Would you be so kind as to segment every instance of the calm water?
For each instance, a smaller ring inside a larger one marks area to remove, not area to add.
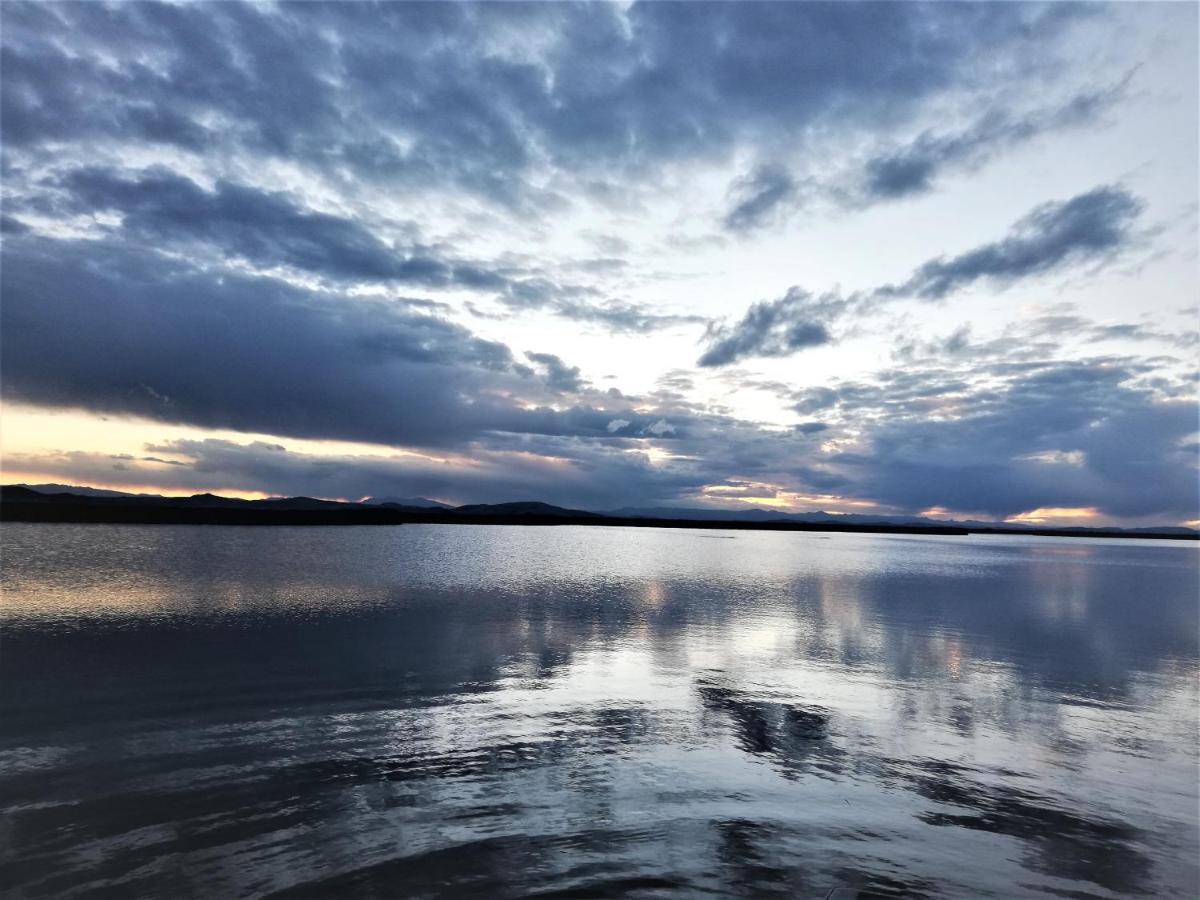
[[[1198,561],[1195,545],[1041,538],[832,535],[634,529],[441,526],[298,528],[8,525],[3,527],[3,614],[0,650],[0,890],[13,897],[777,896],[822,898],[838,885],[865,897],[1196,896],[1198,891]]]

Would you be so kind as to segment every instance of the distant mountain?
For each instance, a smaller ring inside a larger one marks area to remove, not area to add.
[[[56,494],[44,494],[25,485],[8,485],[0,487],[4,501],[12,502],[31,503],[29,502],[52,503]]]
[[[781,521],[786,520],[786,514],[776,511],[760,509],[719,509],[699,507],[624,507],[616,509],[603,511],[606,516],[629,518],[711,520],[760,521],[777,520]]]
[[[62,495],[138,503],[150,503],[178,507],[214,509],[233,508],[254,508],[288,510],[305,510],[347,508],[354,505],[341,502],[303,497],[281,498],[270,498],[258,500],[225,497],[208,493],[204,493],[188,496],[165,496],[156,494],[134,493],[80,486],[57,484],[5,486],[5,498],[13,499],[21,494],[9,494],[17,488],[48,496]]]
[[[274,498],[252,501],[248,501],[258,507],[285,510],[312,510],[345,508],[359,504],[349,504],[338,501],[325,500],[306,497],[293,497],[291,498]]]
[[[209,493],[203,493],[186,497],[177,497],[155,498],[169,506],[176,507],[201,508],[209,509],[238,508],[248,505],[252,502],[241,498],[229,498]]]
[[[454,508],[447,504],[421,497],[404,498],[398,497],[369,497],[362,501],[365,505],[378,506],[391,506],[428,509],[449,509]]]
[[[954,525],[958,523],[919,517],[829,513],[822,511],[791,513],[775,510],[756,508],[722,509],[699,507],[626,507],[608,511],[603,514],[613,517],[718,521],[870,524],[893,525]]]
[[[602,513],[558,507],[535,500],[454,507],[421,498],[380,498],[366,504],[300,497],[248,500],[205,493],[186,497],[167,497],[57,484],[0,486],[0,518],[10,521],[247,524],[380,524],[481,522],[521,525],[573,524],[666,527],[883,532],[930,534],[1025,534],[1059,536],[1200,538],[1196,530],[1177,526],[1131,528],[1037,525],[1000,522],[936,520],[930,518],[829,513],[822,511],[791,513],[760,508],[718,509],[699,507],[627,507]]]
[[[44,484],[28,484],[16,485],[12,487],[19,487],[42,494],[54,494],[65,493],[93,497],[159,497],[160,495],[140,493],[134,493],[80,486],[51,483]]]
[[[957,527],[975,531],[1025,532],[1051,530],[1084,534],[1163,535],[1196,536],[1195,529],[1179,526],[1163,526],[1124,528],[1113,526],[1041,525],[1032,523],[974,520],[933,519],[928,517],[830,513],[822,511],[792,513],[758,508],[724,509],[688,507],[625,507],[608,511],[603,514],[612,517],[707,521],[782,522],[818,524],[875,525],[911,527],[934,526]]]
[[[453,508],[453,513],[470,516],[495,516],[499,517],[528,516],[572,518],[589,518],[602,519],[604,515],[593,512],[563,508],[536,501],[520,501],[496,504],[478,504],[466,505]]]

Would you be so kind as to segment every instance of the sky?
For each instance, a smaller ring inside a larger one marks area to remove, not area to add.
[[[456,504],[535,499],[577,508],[728,506],[1075,524],[1199,524],[1198,4],[941,3],[323,4],[5,2],[0,8],[0,389],[0,478],[176,494],[426,497]]]

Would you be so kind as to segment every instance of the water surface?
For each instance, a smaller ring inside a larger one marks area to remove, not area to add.
[[[1198,890],[1198,548],[1169,542],[976,536],[946,537],[559,527],[430,526],[306,528],[6,524],[2,529],[4,599],[0,613],[0,890],[13,897],[824,896],[838,885],[866,897],[1196,897]]]

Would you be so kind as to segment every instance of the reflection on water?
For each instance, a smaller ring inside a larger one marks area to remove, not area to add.
[[[8,525],[3,526],[3,629],[0,644],[0,889],[15,897],[641,896],[692,895],[823,897],[836,887],[861,897],[1197,895],[1198,560],[1196,547],[1153,542],[516,527],[280,528]]]

